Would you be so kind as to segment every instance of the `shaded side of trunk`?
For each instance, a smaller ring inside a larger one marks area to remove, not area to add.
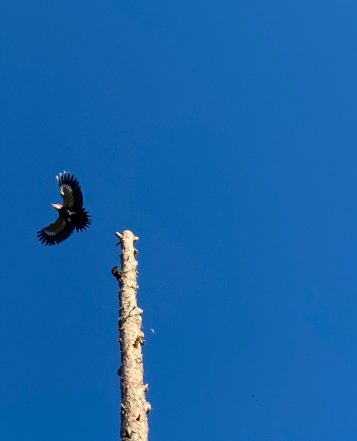
[[[121,365],[118,372],[121,378],[121,437],[123,441],[148,441],[148,420],[147,416],[151,408],[145,397],[148,385],[143,382],[144,376],[142,346],[144,342],[144,334],[141,329],[143,310],[137,306],[137,291],[138,287],[137,280],[138,273],[136,257],[137,251],[134,247],[134,241],[138,240],[131,231],[125,230],[123,234],[115,233],[120,239],[122,251],[121,257],[122,271],[117,267],[113,268],[112,273],[119,281],[120,286],[119,297],[119,338],[121,357]]]

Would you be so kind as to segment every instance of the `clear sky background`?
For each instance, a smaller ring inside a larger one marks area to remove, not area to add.
[[[78,441],[118,440],[120,395],[117,371],[119,364],[117,283],[109,271],[120,261],[115,232],[130,229],[139,236],[139,306],[144,310],[143,323],[147,343],[144,347],[145,377],[153,410],[149,416],[150,440],[191,441],[356,441],[357,426],[357,231],[357,4],[352,1],[248,1],[196,2],[89,0],[3,0],[1,10],[1,438],[7,441]],[[83,187],[85,204],[94,221],[87,233],[75,234],[57,247],[43,247],[34,233],[55,219],[56,213],[49,203],[62,202],[54,175],[66,169],[75,174]]]

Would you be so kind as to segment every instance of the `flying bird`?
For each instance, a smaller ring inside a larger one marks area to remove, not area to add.
[[[83,195],[78,180],[71,174],[65,171],[57,176],[56,177],[63,200],[63,204],[51,204],[58,212],[58,217],[56,221],[36,233],[39,241],[45,245],[51,246],[59,243],[67,239],[72,234],[74,230],[79,231],[86,230],[91,224],[91,220],[88,212],[83,207]]]

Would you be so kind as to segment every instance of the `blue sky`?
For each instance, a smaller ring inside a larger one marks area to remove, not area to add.
[[[117,440],[119,431],[119,364],[117,283],[109,272],[119,261],[114,232],[130,228],[139,238],[139,305],[143,309],[145,374],[153,410],[149,417],[150,440],[191,441],[325,441],[356,440],[357,377],[357,271],[357,192],[357,92],[356,33],[357,5],[350,1],[285,2],[281,1],[163,2],[98,0],[44,1],[5,0],[1,7],[1,340],[1,430],[3,440]],[[43,247],[34,234],[57,216],[49,203],[61,201],[54,175],[64,170],[74,173],[83,187],[85,204],[94,221],[87,233],[75,234],[57,247]]]

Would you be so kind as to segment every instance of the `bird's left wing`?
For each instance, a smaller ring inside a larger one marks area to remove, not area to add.
[[[63,206],[77,210],[81,209],[83,205],[83,197],[82,193],[81,188],[78,181],[74,176],[67,172],[63,172],[56,177],[58,182],[61,194],[63,198]]]
[[[42,243],[49,246],[57,244],[67,239],[71,235],[74,230],[74,226],[72,223],[61,217],[59,217],[55,222],[44,228],[36,233],[39,240]]]

